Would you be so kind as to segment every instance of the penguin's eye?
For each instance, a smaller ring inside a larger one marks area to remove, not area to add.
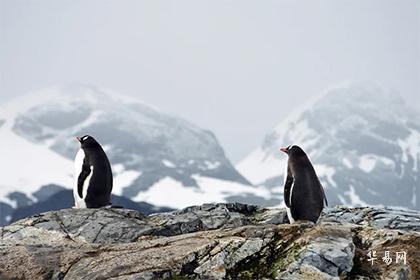
[[[89,137],[90,136],[85,136],[83,137],[82,138],[83,142],[84,141],[88,139]]]

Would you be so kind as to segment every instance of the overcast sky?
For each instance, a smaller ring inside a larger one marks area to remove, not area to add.
[[[0,0],[0,103],[16,95],[57,84],[72,82],[86,83],[110,88],[125,94],[135,96],[165,111],[175,114],[215,133],[233,162],[237,162],[262,142],[264,135],[286,116],[295,106],[328,87],[343,81],[368,80],[398,91],[411,103],[420,105],[420,0],[367,0],[247,1],[243,0],[229,1],[168,1],[42,0],[33,1]]]

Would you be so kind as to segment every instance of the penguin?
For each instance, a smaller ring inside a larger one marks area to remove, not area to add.
[[[285,148],[281,148],[280,150],[288,155],[288,160],[286,168],[284,184],[284,199],[286,206],[287,213],[290,223],[294,223],[296,221],[309,221],[316,223],[324,207],[329,205],[328,204],[323,188],[313,167],[306,153],[297,145],[291,145]]]
[[[113,180],[111,166],[107,156],[99,143],[91,136],[85,135],[84,137],[75,137],[80,143],[80,148],[75,159],[75,173],[73,193],[75,202],[75,208],[98,208],[112,205],[111,204],[111,193],[113,185]]]

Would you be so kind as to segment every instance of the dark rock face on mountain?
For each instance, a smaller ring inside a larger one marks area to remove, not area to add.
[[[342,207],[327,209],[317,225],[306,223],[288,225],[284,209],[266,209],[246,204],[206,204],[177,211],[146,216],[136,211],[124,209],[68,209],[46,213],[22,220],[0,229],[1,242],[0,251],[0,279],[7,279],[219,279],[420,279],[420,213],[386,208],[346,208]],[[387,250],[394,261],[388,265],[381,260]],[[406,252],[406,263],[401,259],[397,262],[394,255],[398,252]],[[374,250],[377,258],[372,265],[367,254]]]
[[[11,218],[11,222],[14,222],[20,219],[24,218],[40,213],[48,211],[59,210],[68,208],[72,208],[74,205],[73,193],[72,190],[68,190],[62,189],[62,190],[44,199],[40,200],[40,202],[29,205],[29,206],[18,208],[12,213]],[[120,196],[112,195],[112,200],[113,206],[134,210],[141,212],[147,215],[152,213],[165,212],[173,210],[173,209],[165,207],[157,207],[147,203],[143,202],[134,202],[127,198]]]
[[[13,213],[15,210],[12,206],[6,203],[0,202],[0,226],[3,226],[9,224],[10,221]]]

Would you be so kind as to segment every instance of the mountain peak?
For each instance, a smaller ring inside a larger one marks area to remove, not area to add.
[[[236,168],[255,184],[281,189],[287,158],[277,150],[282,146],[296,143],[305,150],[311,159],[332,204],[361,205],[377,205],[381,204],[408,207],[419,209],[420,205],[416,197],[420,197],[419,183],[420,141],[420,114],[409,107],[395,92],[381,88],[373,83],[361,82],[357,83],[347,83],[327,90],[297,110],[285,119],[271,132],[267,134],[261,146],[245,158]]]
[[[0,137],[3,141],[0,147],[0,154],[6,155],[7,160],[0,161],[0,168],[6,174],[0,184],[0,201],[12,206],[17,204],[10,201],[10,194],[16,191],[26,195],[28,201],[35,202],[37,198],[32,195],[44,185],[53,184],[67,188],[71,188],[73,171],[72,162],[79,147],[73,137],[88,134],[93,135],[105,149],[113,167],[114,175],[114,194],[160,206],[166,206],[177,208],[189,205],[191,198],[200,203],[220,201],[266,201],[271,199],[267,191],[256,189],[233,167],[213,133],[199,127],[181,118],[160,111],[133,98],[122,95],[110,90],[84,84],[71,84],[50,87],[17,98],[0,107]]]
[[[136,98],[121,94],[109,89],[87,84],[75,83],[68,83],[70,84],[56,85],[34,91],[28,93],[17,97],[0,105],[2,109],[0,113],[0,117],[9,118],[35,108],[43,107],[50,106],[48,107],[58,106],[70,108],[73,106],[81,107],[82,106],[92,106],[97,108],[115,106],[123,104],[137,104],[138,106],[142,106],[150,110],[159,111],[158,109],[141,101]]]

